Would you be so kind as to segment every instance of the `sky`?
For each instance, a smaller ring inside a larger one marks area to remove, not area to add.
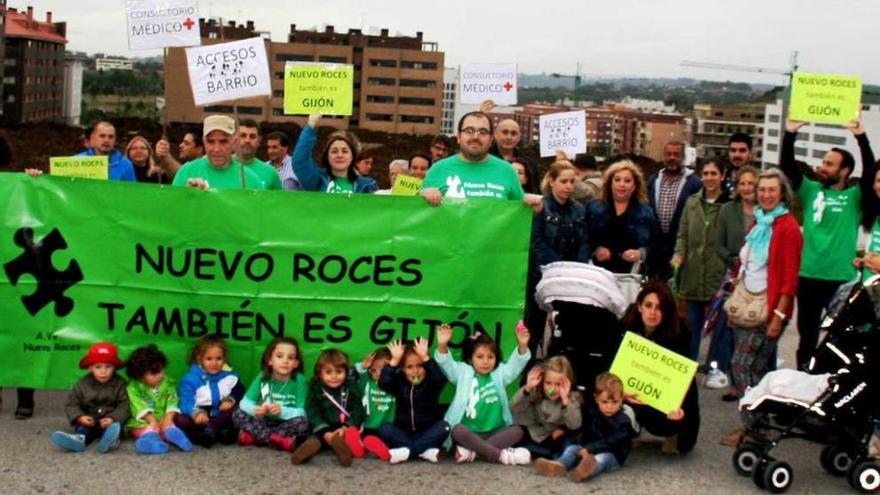
[[[253,20],[258,30],[271,32],[272,41],[286,41],[291,22],[301,29],[321,28],[328,23],[337,30],[382,28],[411,37],[422,30],[425,40],[437,42],[449,68],[466,63],[517,63],[520,73],[558,72],[573,75],[579,62],[583,76],[693,77],[699,79],[784,84],[784,76],[761,73],[682,67],[682,60],[787,70],[791,53],[797,50],[800,71],[861,75],[866,84],[880,84],[880,68],[875,51],[880,39],[875,26],[880,16],[880,2],[873,0],[653,0],[551,0],[544,2],[433,0],[379,0],[265,1],[199,0],[199,15],[240,21]],[[159,51],[128,51],[125,22],[125,0],[7,0],[7,6],[22,10],[32,4],[39,19],[51,10],[55,20],[68,22],[68,50],[136,57],[158,55]]]

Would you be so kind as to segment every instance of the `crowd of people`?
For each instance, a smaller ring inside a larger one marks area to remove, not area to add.
[[[188,374],[177,387],[164,373],[167,362],[158,348],[137,349],[128,359],[126,397],[114,371],[123,365],[109,343],[92,349],[80,365],[90,370],[72,392],[67,412],[75,433],[57,432],[52,439],[67,450],[81,450],[94,439],[103,453],[118,443],[121,424],[135,437],[138,453],[163,453],[171,445],[188,452],[193,442],[207,447],[215,442],[266,445],[292,452],[293,463],[302,463],[326,447],[346,466],[366,451],[393,463],[417,456],[435,463],[440,448],[454,443],[456,462],[471,462],[477,457],[505,464],[527,464],[535,457],[538,473],[582,480],[622,466],[637,426],[665,438],[664,453],[688,453],[697,442],[700,420],[696,377],[679,409],[664,415],[625,393],[618,377],[605,373],[589,384],[575,384],[570,363],[560,356],[548,356],[524,373],[549,322],[533,297],[544,264],[560,261],[591,263],[615,273],[640,273],[646,278],[621,326],[683,356],[699,361],[702,335],[712,333],[702,370],[707,388],[728,388],[722,399],[734,402],[776,365],[777,343],[798,305],[798,367],[803,370],[816,346],[821,313],[841,285],[880,268],[880,175],[861,122],[850,126],[861,150],[861,179],[850,180],[857,161],[845,148],[831,148],[815,173],[795,160],[794,143],[802,123],[787,121],[778,168],[755,169],[750,135],[732,134],[725,157],[704,159],[694,170],[684,165],[685,142],[666,143],[660,170],[649,177],[634,160],[559,156],[544,170],[521,150],[519,125],[513,120],[496,121],[482,110],[463,115],[455,140],[439,135],[427,151],[393,161],[388,167],[391,186],[401,174],[424,180],[419,193],[432,207],[454,198],[490,198],[522,202],[534,212],[525,299],[525,325],[517,333],[518,346],[503,363],[499,346],[484,334],[470,340],[460,363],[448,353],[449,327],[438,330],[436,351],[430,356],[426,340],[392,345],[367,357],[353,376],[345,352],[325,349],[318,358],[311,383],[306,384],[298,344],[288,337],[269,344],[261,362],[264,371],[247,389],[222,366],[229,358],[223,341],[200,341],[191,353],[192,374],[211,377],[209,391]],[[280,131],[266,135],[268,163],[255,157],[263,139],[258,123],[215,114],[206,118],[202,129],[186,132],[175,158],[166,138],[152,145],[140,135],[129,139],[124,153],[116,148],[115,128],[101,121],[88,134],[86,155],[108,155],[110,180],[164,183],[201,189],[263,189],[351,194],[386,193],[370,175],[376,158],[348,131],[332,132],[315,158],[321,114],[311,115],[291,150],[291,138]],[[457,389],[445,416],[437,406],[439,391],[448,381]],[[21,388],[16,418],[33,414],[33,393]],[[114,404],[101,415],[88,408],[94,394]],[[857,256],[859,229],[871,231],[865,255]],[[761,307],[757,315],[742,310],[744,294]],[[505,388],[521,378],[525,385],[508,401]],[[803,210],[802,228],[790,210],[795,197]],[[144,407],[144,397],[152,395],[164,410]],[[721,440],[736,445],[742,429]],[[577,385],[594,393],[586,398]]]

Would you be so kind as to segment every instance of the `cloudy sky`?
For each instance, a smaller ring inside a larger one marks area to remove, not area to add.
[[[554,0],[533,2],[457,0],[375,0],[367,1],[341,0],[303,1],[281,0],[199,0],[199,15],[254,21],[258,30],[270,31],[273,41],[285,41],[291,22],[304,29],[331,24],[343,32],[349,28],[385,28],[408,36],[422,30],[426,40],[438,42],[448,67],[469,62],[518,63],[520,73],[556,72],[573,73],[579,61],[585,76],[612,76],[691,77],[715,80],[732,80],[775,84],[783,82],[782,76],[681,67],[680,61],[689,60],[778,69],[788,69],[790,52],[798,50],[800,70],[860,75],[866,83],[880,84],[880,65],[875,54],[880,38],[875,26],[880,16],[880,2],[873,0],[652,0]],[[123,0],[32,0],[38,18],[50,10],[57,20],[68,22],[68,49],[131,56],[147,56],[159,53],[128,51]],[[27,8],[28,0],[7,0],[8,7]]]

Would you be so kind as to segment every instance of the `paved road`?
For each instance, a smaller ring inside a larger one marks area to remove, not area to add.
[[[720,401],[721,391],[700,390],[703,424],[698,445],[690,455],[671,459],[660,453],[659,444],[649,444],[633,451],[624,469],[584,484],[575,484],[565,479],[550,479],[537,476],[531,467],[509,467],[478,463],[458,467],[448,459],[436,465],[418,461],[392,466],[373,459],[358,461],[349,469],[339,467],[329,455],[322,454],[307,465],[295,467],[289,464],[288,455],[266,449],[226,447],[149,457],[136,455],[131,441],[126,441],[118,451],[107,455],[96,454],[92,448],[82,454],[64,454],[50,445],[50,432],[65,426],[62,404],[66,393],[62,391],[38,391],[37,396],[37,413],[31,420],[19,421],[13,420],[14,390],[5,389],[0,414],[0,493],[76,493],[187,494],[259,493],[396,494],[462,493],[509,494],[578,494],[599,492],[614,494],[691,494],[760,493],[749,479],[737,476],[731,465],[732,450],[717,444],[718,438],[737,424],[737,415],[732,405]],[[820,446],[793,439],[782,446],[775,456],[791,463],[795,471],[791,493],[852,493],[844,479],[833,478],[821,469],[818,459]],[[782,367],[793,363],[794,334],[790,332],[783,338]]]

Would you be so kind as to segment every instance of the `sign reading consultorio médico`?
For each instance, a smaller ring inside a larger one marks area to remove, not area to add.
[[[274,192],[218,191],[147,187],[143,185],[5,174],[0,177],[0,194],[11,199],[1,216],[0,245],[0,353],[9,364],[0,369],[0,386],[66,387],[78,377],[77,363],[90,343],[105,339],[119,344],[123,357],[140,345],[154,343],[169,355],[171,376],[179,376],[186,369],[185,355],[194,340],[203,335],[221,335],[230,343],[230,362],[246,379],[255,375],[264,346],[277,335],[293,336],[301,342],[306,370],[310,372],[319,351],[334,346],[348,351],[353,362],[394,339],[434,338],[434,329],[445,321],[454,327],[454,347],[478,330],[499,338],[505,351],[514,345],[514,330],[521,313],[521,295],[525,282],[530,213],[518,202],[476,201],[432,209],[420,198],[362,195],[347,196],[305,193],[292,196]]]

